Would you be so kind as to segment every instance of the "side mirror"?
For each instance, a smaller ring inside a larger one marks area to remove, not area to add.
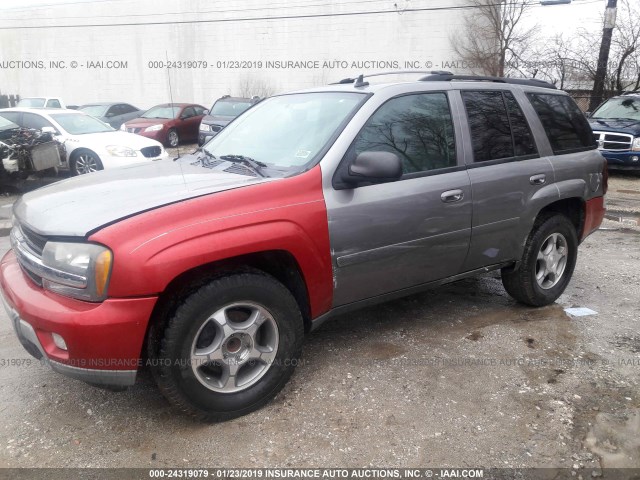
[[[586,113],[585,111],[585,115],[588,119],[589,117],[590,119],[592,112],[588,111]]]
[[[54,128],[49,126],[44,126],[46,127],[41,128],[41,132],[44,133],[49,133],[56,136],[57,132]]]
[[[203,115],[209,115],[210,111],[207,109],[206,108],[203,112]]]
[[[351,185],[356,185],[360,183],[381,183],[394,181],[400,179],[403,172],[401,159],[395,154],[390,152],[374,151],[366,151],[359,154],[343,174],[341,178],[344,183]]]

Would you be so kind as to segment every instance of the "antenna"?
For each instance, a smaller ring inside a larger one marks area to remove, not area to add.
[[[174,105],[172,93],[172,86],[170,76],[170,70],[168,67],[169,63],[168,52],[169,51],[165,50],[165,53],[167,65],[167,71],[169,90],[170,101],[172,113],[173,115],[174,109]],[[180,156],[179,143],[176,147],[177,151],[177,156],[178,157],[174,158],[174,161],[180,158],[181,154]]]

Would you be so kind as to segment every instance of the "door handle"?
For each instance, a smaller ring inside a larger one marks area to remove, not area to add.
[[[544,174],[538,174],[530,177],[530,181],[529,179],[531,185],[541,185],[545,183],[546,181],[546,175]]]
[[[442,202],[446,203],[450,203],[457,202],[463,199],[464,198],[464,194],[462,190],[458,189],[454,190],[446,191],[441,194],[441,198]]]

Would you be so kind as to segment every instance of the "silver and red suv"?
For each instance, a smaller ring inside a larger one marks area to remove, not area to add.
[[[606,163],[596,148],[588,123],[571,98],[544,82],[456,76],[438,73],[413,82],[370,85],[361,77],[325,87],[270,97],[247,111],[192,155],[68,180],[25,195],[14,206],[13,248],[0,263],[2,295],[20,341],[30,353],[45,360],[54,370],[95,384],[123,387],[134,383],[139,367],[149,364],[161,390],[170,401],[188,414],[204,420],[223,420],[248,413],[265,404],[285,385],[300,357],[304,335],[337,314],[486,271],[501,269],[504,287],[515,299],[536,307],[554,302],[568,285],[575,267],[578,245],[602,223],[607,178]]]

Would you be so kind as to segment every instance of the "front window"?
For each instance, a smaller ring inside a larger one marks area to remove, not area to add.
[[[177,118],[180,112],[181,108],[176,106],[164,105],[166,106],[157,106],[150,109],[140,116],[143,118],[173,119]]]
[[[229,155],[241,155],[265,164],[270,168],[287,171],[300,169],[312,164],[341,127],[366,99],[365,94],[349,92],[320,92],[287,95],[272,97],[260,103],[226,127],[204,147],[210,153],[217,157]]]
[[[18,107],[37,108],[44,108],[46,99],[44,98],[26,98],[21,100],[20,100],[17,105]]]
[[[216,101],[210,110],[210,115],[222,116],[235,117],[239,115],[250,107],[252,103],[246,102],[240,102],[220,101]]]
[[[52,114],[51,116],[64,130],[73,135],[77,135],[108,132],[114,131],[114,129],[95,118],[88,115],[71,113],[65,114]]]
[[[106,111],[107,107],[103,105],[87,105],[89,106],[84,106],[78,109],[81,111],[89,115],[96,117],[100,117],[105,116]]]
[[[0,118],[0,131],[2,131],[14,129],[19,128],[19,126],[5,118],[1,117]]]
[[[615,98],[608,101],[595,111],[591,118],[600,119],[627,119],[640,120],[640,97],[630,97]]]

